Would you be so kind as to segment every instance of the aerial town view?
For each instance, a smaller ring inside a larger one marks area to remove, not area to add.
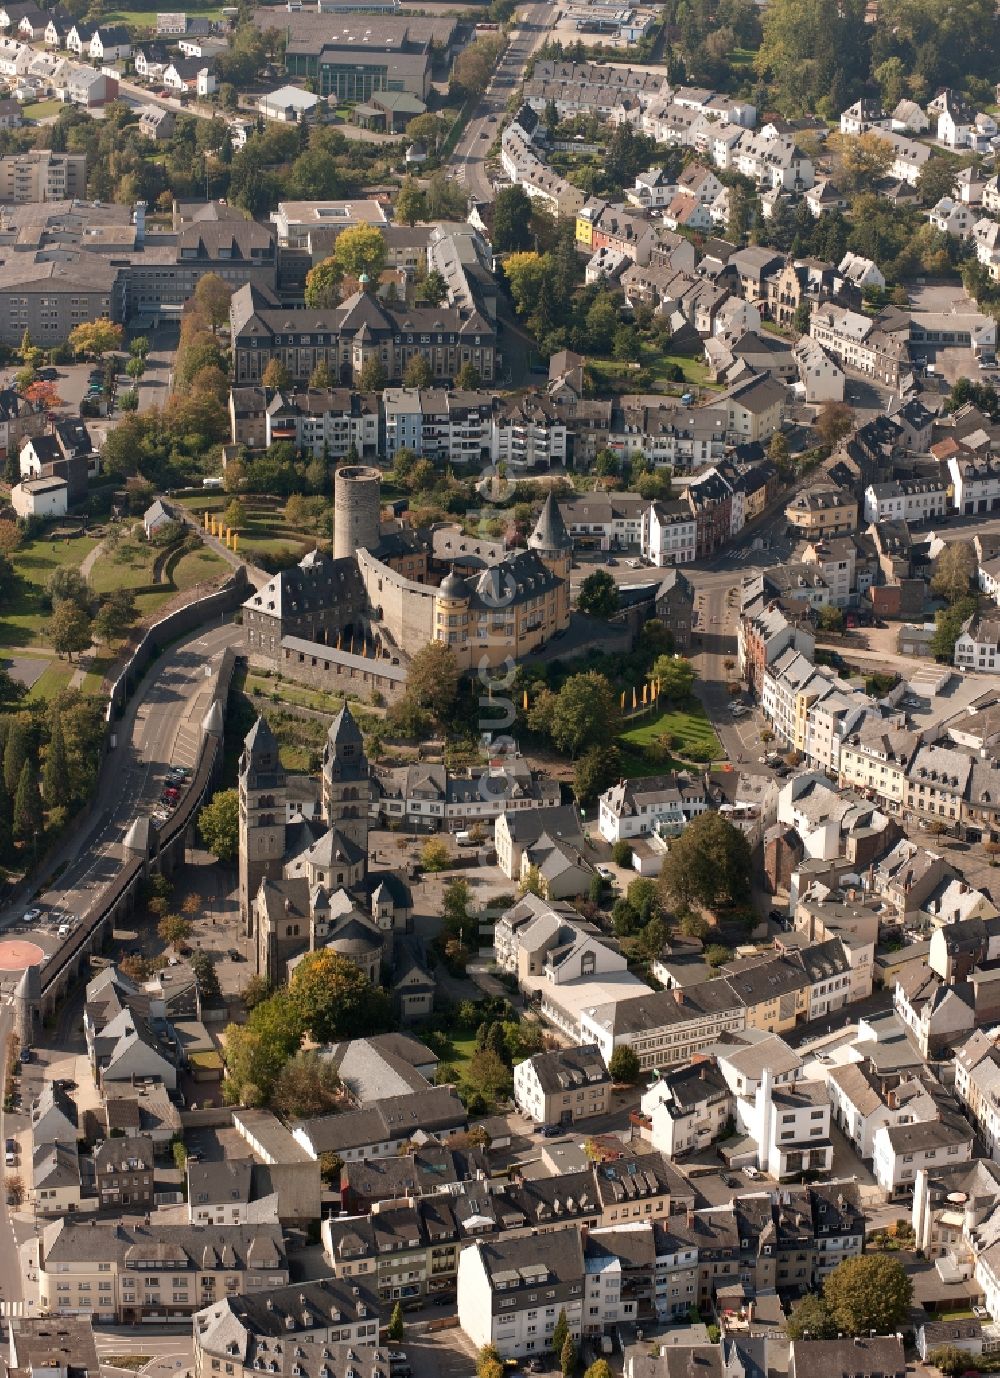
[[[0,0],[0,1286],[1,1378],[1000,1378],[1000,10],[994,0],[199,0],[171,13],[146,0]]]

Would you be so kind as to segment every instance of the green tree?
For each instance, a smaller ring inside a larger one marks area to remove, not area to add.
[[[606,1359],[600,1358],[590,1365],[585,1371],[584,1378],[612,1378],[612,1373],[609,1365]]]
[[[935,630],[930,645],[931,654],[940,661],[951,663],[954,657],[955,643],[962,630],[964,623],[975,614],[977,606],[974,597],[968,596],[946,609],[940,610],[935,614]]]
[[[302,1026],[297,1006],[287,990],[281,990],[254,1006],[244,1025],[229,1024],[225,1032],[226,1081],[223,1087],[227,1102],[253,1106],[263,1105],[269,1100],[280,1072],[301,1042]]]
[[[612,1080],[618,1083],[633,1085],[638,1082],[641,1070],[638,1056],[632,1048],[627,1045],[620,1045],[613,1050],[608,1066],[608,1070]]]
[[[969,540],[956,540],[945,545],[936,558],[931,583],[933,592],[944,598],[952,605],[968,597],[977,566],[975,551]]]
[[[580,804],[590,804],[623,775],[621,752],[612,741],[601,744],[595,744],[583,752],[574,763],[573,786],[575,797]]]
[[[523,316],[529,313],[536,302],[547,271],[547,262],[539,253],[530,251],[512,254],[503,262],[503,272],[507,280],[513,302],[519,314]]]
[[[426,303],[432,306],[438,306],[446,300],[448,293],[447,281],[439,270],[433,269],[424,280],[420,289],[420,293]]]
[[[194,293],[194,305],[211,327],[213,334],[216,334],[219,328],[229,323],[232,288],[216,273],[207,273],[199,278]]]
[[[566,1310],[562,1307],[557,1318],[551,1339],[551,1345],[553,1353],[557,1358],[561,1355],[563,1345],[570,1332]]]
[[[425,196],[412,177],[407,177],[404,182],[396,201],[395,210],[395,219],[400,223],[410,226],[425,218],[426,206]]]
[[[193,932],[193,927],[190,921],[179,914],[167,913],[160,920],[157,926],[157,933],[163,942],[176,948],[183,947]]]
[[[617,737],[620,721],[620,709],[617,695],[609,681],[595,670],[574,675],[567,679],[556,698],[551,721],[551,734],[553,742],[558,749],[576,757],[587,747]]]
[[[476,1362],[476,1372],[477,1378],[503,1378],[504,1368],[499,1353],[493,1345],[485,1345],[479,1351]]]
[[[90,648],[92,636],[91,618],[77,603],[64,600],[56,603],[48,623],[48,637],[53,647],[60,657],[66,655],[71,661],[74,654]]]
[[[343,1088],[332,1060],[322,1056],[314,1049],[297,1051],[284,1065],[276,1077],[270,1099],[270,1106],[279,1114],[290,1119],[314,1118],[336,1112],[343,1105]]]
[[[640,923],[646,924],[654,914],[659,912],[660,905],[656,881],[652,878],[639,876],[630,882],[627,891],[627,901],[637,913]]]
[[[14,799],[13,814],[14,835],[23,841],[34,843],[43,826],[43,814],[37,769],[33,760],[24,760]]]
[[[19,714],[13,720],[8,729],[4,746],[3,765],[4,778],[8,795],[12,798],[16,792],[24,763],[34,751],[34,736],[29,717]]]
[[[318,1044],[375,1032],[388,1024],[388,1000],[381,988],[372,986],[359,966],[331,948],[321,948],[307,953],[295,968],[289,983],[289,997],[298,1013],[301,1026]]]
[[[962,1349],[952,1344],[945,1344],[934,1349],[927,1356],[927,1362],[936,1367],[949,1378],[956,1378],[969,1369],[970,1361],[970,1352]]]
[[[309,382],[310,389],[326,389],[336,386],[336,381],[329,365],[325,360],[321,360],[313,369],[310,375]]]
[[[280,391],[286,391],[291,386],[291,376],[287,367],[279,358],[273,357],[268,362],[262,374],[261,381],[264,387]]]
[[[491,1046],[478,1050],[465,1066],[464,1081],[467,1086],[478,1093],[489,1103],[509,1098],[513,1090],[513,1076],[504,1059]]]
[[[393,1307],[387,1329],[387,1337],[390,1342],[398,1344],[404,1340],[404,1317],[401,1304],[398,1300]]]
[[[838,1328],[823,1298],[815,1294],[807,1294],[794,1304],[785,1326],[789,1339],[800,1340],[807,1337],[813,1340],[836,1339]]]
[[[532,242],[531,223],[532,209],[531,200],[520,183],[499,190],[493,205],[492,237],[494,246],[499,252],[518,252],[530,249]]]
[[[572,1336],[568,1335],[565,1340],[560,1354],[560,1367],[563,1378],[568,1378],[575,1372],[578,1361],[577,1346]]]
[[[833,451],[841,440],[850,433],[854,425],[854,413],[850,406],[843,402],[827,401],[821,408],[815,422],[815,428],[823,445]]]
[[[870,1254],[844,1260],[826,1278],[823,1291],[824,1300],[839,1330],[844,1333],[856,1335],[874,1331],[881,1334],[894,1332],[908,1322],[914,1285],[900,1260],[889,1254]]]
[[[842,630],[844,625],[844,615],[840,608],[832,605],[821,605],[817,610],[817,624],[820,631],[827,632],[838,632]]]
[[[612,845],[611,853],[614,864],[624,868],[631,867],[634,853],[631,843],[625,839],[621,839]]]
[[[0,862],[10,861],[13,856],[13,804],[1,771],[0,773]]]
[[[94,619],[93,630],[94,637],[106,644],[124,637],[136,621],[138,614],[134,591],[122,588],[111,591],[102,602]]]
[[[640,942],[645,956],[651,961],[660,956],[669,936],[666,924],[662,918],[653,916],[641,931]]]
[[[445,642],[432,641],[416,652],[411,661],[407,678],[407,695],[418,706],[429,711],[441,722],[446,721],[453,711],[457,700],[459,681],[459,671],[454,652]]]
[[[239,848],[239,797],[236,788],[216,792],[211,799],[200,811],[198,823],[199,831],[206,847],[220,862],[229,863],[237,859]]]
[[[610,618],[619,608],[619,589],[614,579],[607,570],[598,569],[586,577],[581,583],[576,604],[580,612],[600,618]]]
[[[87,322],[83,322],[72,328],[69,334],[69,345],[76,355],[91,355],[99,359],[105,354],[119,347],[123,336],[123,327],[105,318],[100,318]]]
[[[57,710],[52,715],[49,743],[46,752],[43,772],[42,787],[47,808],[62,807],[70,804],[72,793],[61,716]]]
[[[661,695],[671,701],[682,702],[690,697],[695,679],[695,671],[691,661],[677,655],[660,655],[656,660],[650,672],[650,679],[659,682]]]
[[[708,966],[714,969],[723,965],[731,960],[733,954],[730,949],[723,945],[717,943],[708,945],[704,952],[704,957]]]
[[[455,383],[457,389],[474,391],[479,389],[483,383],[479,370],[471,362],[467,362],[461,366],[456,376]]]
[[[385,367],[377,357],[371,356],[363,364],[358,381],[358,385],[363,392],[379,392],[384,389],[388,381]]]
[[[751,853],[746,836],[716,811],[708,811],[692,820],[686,829],[672,841],[660,874],[660,890],[664,898],[679,904],[697,903],[711,909],[724,901],[734,904],[747,903],[751,894]]]
[[[448,868],[451,864],[452,859],[450,850],[446,842],[438,838],[428,839],[421,851],[421,864],[424,870],[433,873],[442,871]]]
[[[420,353],[415,353],[406,364],[403,377],[404,385],[409,388],[427,389],[433,384],[433,373],[430,362],[426,356]]]
[[[211,1005],[221,1002],[221,989],[215,965],[209,953],[201,948],[193,953],[190,959],[190,965],[196,980],[201,997],[205,1004]]]

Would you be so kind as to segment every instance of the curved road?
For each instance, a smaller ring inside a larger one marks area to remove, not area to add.
[[[161,794],[165,769],[172,764],[194,766],[201,743],[200,723],[211,702],[209,679],[227,647],[242,643],[242,627],[216,623],[189,636],[153,664],[130,701],[123,719],[113,728],[115,744],[104,761],[97,793],[90,806],[92,820],[87,831],[72,838],[50,862],[49,875],[58,873],[58,884],[40,894],[40,903],[80,916],[93,904],[101,889],[117,874],[122,857],[121,844],[130,825],[138,815],[149,813]],[[24,900],[1,916],[0,926],[6,926],[22,916]]]
[[[495,74],[470,119],[448,162],[448,171],[477,201],[491,202],[495,195],[493,185],[486,169],[486,158],[500,130],[501,117],[511,96],[520,86],[525,68],[531,56],[546,38],[553,12],[550,4],[527,4],[519,10],[519,26],[513,30],[507,47],[500,59]]]

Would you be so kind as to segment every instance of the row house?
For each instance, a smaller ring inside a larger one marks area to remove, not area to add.
[[[869,485],[865,492],[863,513],[866,523],[876,524],[886,521],[902,521],[909,524],[944,516],[950,506],[947,483],[943,479],[919,478],[896,480],[885,483]]]
[[[356,393],[346,389],[310,389],[301,393],[276,393],[264,409],[265,423],[264,445],[269,446],[281,440],[292,443],[298,450],[318,458],[343,459],[353,452],[364,458],[377,456],[379,449],[379,405],[377,395]]]
[[[908,321],[900,330],[882,330],[879,325],[884,316],[871,318],[827,301],[813,309],[808,330],[812,338],[846,367],[874,378],[897,390],[903,373],[910,367],[908,347],[909,333]]]
[[[575,217],[586,200],[585,194],[548,168],[536,155],[530,141],[520,124],[515,121],[505,127],[501,143],[501,162],[505,173],[512,183],[522,185],[529,198],[539,201],[557,218]]]
[[[745,598],[741,612],[738,630],[738,652],[741,677],[759,694],[762,689],[765,672],[789,648],[801,654],[811,665],[815,644],[809,613],[790,612],[774,603],[765,602],[761,597]]]
[[[658,405],[636,404],[626,397],[608,435],[608,447],[624,460],[638,454],[653,465],[668,465],[675,472],[696,473],[708,465],[724,458],[728,430],[728,418],[722,408],[714,405],[695,408],[667,400]]]
[[[97,1320],[126,1326],[185,1317],[229,1294],[264,1291],[288,1285],[289,1273],[279,1224],[218,1225],[209,1233],[193,1224],[152,1225],[140,1221],[79,1221],[68,1218],[47,1226],[40,1234],[38,1272],[41,1311],[51,1315],[91,1315]]]

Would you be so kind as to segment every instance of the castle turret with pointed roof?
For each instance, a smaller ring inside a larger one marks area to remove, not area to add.
[[[366,854],[367,850],[371,790],[369,770],[362,734],[346,702],[331,725],[324,750],[322,772],[322,805],[327,824],[355,844]]]
[[[239,767],[239,887],[241,916],[249,928],[252,902],[264,878],[274,879],[281,876],[286,844],[285,772],[281,764],[278,744],[264,717],[259,717],[245,740]]]
[[[528,539],[528,548],[536,553],[551,573],[569,582],[573,544],[554,496],[550,490],[534,529]]]

